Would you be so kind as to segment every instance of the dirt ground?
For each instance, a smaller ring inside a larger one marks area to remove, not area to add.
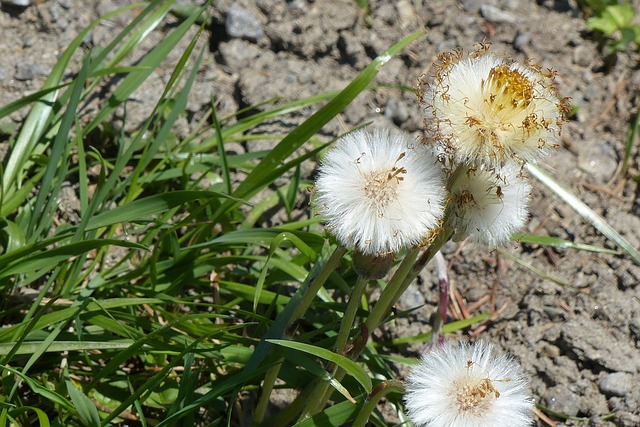
[[[494,52],[521,60],[532,59],[557,71],[561,94],[570,98],[579,111],[563,129],[561,147],[539,163],[603,217],[637,248],[640,243],[640,207],[636,183],[631,179],[623,180],[615,173],[622,160],[628,129],[640,106],[640,55],[634,51],[608,56],[603,43],[587,32],[585,20],[574,0],[402,0],[394,1],[370,0],[369,14],[362,13],[355,0],[218,0],[212,8],[213,24],[208,33],[209,48],[183,123],[185,135],[214,96],[221,117],[276,96],[292,99],[343,88],[378,54],[412,32],[425,28],[428,33],[384,66],[375,81],[378,88],[361,94],[343,114],[323,128],[321,137],[328,138],[369,122],[374,127],[395,127],[418,136],[422,119],[415,95],[397,85],[413,86],[421,73],[428,72],[436,54],[458,46],[470,51],[477,42],[490,41]],[[451,266],[450,278],[458,296],[450,311],[452,319],[497,309],[496,319],[467,334],[488,340],[517,359],[531,378],[532,393],[537,402],[566,415],[590,418],[584,423],[566,421],[566,425],[640,426],[640,269],[628,257],[510,243],[503,250],[555,279],[544,278],[504,254],[470,243],[449,243],[443,251]],[[68,42],[96,17],[129,2],[120,0],[40,0],[25,8],[10,7],[5,0],[0,13],[0,106],[38,89]],[[531,217],[524,232],[548,235],[613,249],[612,244],[537,181],[532,181]],[[379,339],[426,331],[438,298],[431,266],[401,300],[401,309],[425,304],[409,318],[382,332]],[[154,104],[143,100],[157,98],[176,58],[149,80],[129,106],[127,126],[135,127]],[[128,22],[127,15],[98,25],[85,39],[85,47],[102,45]],[[272,124],[272,130],[291,128],[313,112],[307,109]],[[638,141],[633,148],[629,177],[638,176]],[[264,149],[266,142],[235,147],[244,151]],[[148,41],[149,47],[169,29],[161,27]],[[12,120],[19,124],[26,111],[14,113]],[[421,349],[409,347],[406,353],[417,355]],[[310,173],[316,165],[308,164],[305,172]],[[633,0],[636,10],[640,12],[640,1]]]

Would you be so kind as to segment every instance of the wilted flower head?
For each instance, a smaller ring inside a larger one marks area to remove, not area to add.
[[[409,417],[418,427],[491,427],[500,426],[521,427],[531,425],[530,413],[533,403],[526,393],[527,382],[520,373],[518,365],[506,356],[494,356],[492,346],[481,341],[474,344],[461,344],[456,346],[446,343],[424,355],[420,364],[413,369],[408,380],[405,399]]]
[[[522,176],[518,168],[512,167],[506,167],[499,170],[470,170],[460,179],[451,195],[452,213],[449,218],[450,225],[455,231],[454,239],[459,240],[472,236],[479,241],[491,246],[499,245],[507,241],[513,233],[523,226],[528,216],[528,203],[530,188],[526,178]]]
[[[520,64],[489,54],[486,47],[464,58],[460,50],[441,54],[433,81],[420,89],[421,99],[424,108],[426,135],[442,146],[456,161],[491,167],[502,167],[506,162],[535,161],[550,147],[556,146],[567,109],[566,99],[560,99],[556,90],[552,72],[544,73],[538,67]]]
[[[372,132],[366,131],[357,131],[345,136],[326,155],[319,170],[319,175],[316,181],[317,206],[320,214],[326,219],[328,228],[343,245],[353,247],[362,254],[378,255],[398,252],[402,248],[419,244],[436,227],[443,212],[444,191],[441,170],[434,156],[421,144],[415,142],[403,134],[377,130]]]

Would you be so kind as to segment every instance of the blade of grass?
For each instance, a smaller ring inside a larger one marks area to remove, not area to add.
[[[640,109],[636,110],[635,118],[630,126],[627,136],[627,141],[626,141],[622,168],[620,172],[620,176],[624,177],[627,173],[632,150],[634,145],[638,139],[638,134],[640,126]]]
[[[275,147],[267,155],[245,179],[233,193],[237,198],[248,198],[269,184],[270,180],[265,180],[265,176],[284,161],[327,123],[338,114],[354,99],[362,92],[377,74],[380,68],[407,45],[422,36],[425,32],[416,32],[405,38],[381,54],[356,77],[352,82],[335,97],[303,123],[292,131]],[[226,202],[221,208],[223,213],[234,206],[234,202]]]
[[[215,137],[216,141],[217,151],[220,157],[220,164],[222,171],[223,180],[226,192],[231,195],[232,190],[228,164],[227,157],[222,136],[222,128],[218,119],[216,111],[215,103],[212,99],[211,106],[211,116],[213,121],[215,132]]]
[[[19,135],[12,149],[2,177],[2,193],[3,199],[10,199],[13,194],[20,186],[25,165],[31,153],[43,134],[47,124],[51,121],[54,104],[57,98],[59,88],[63,87],[62,81],[67,67],[72,57],[77,51],[88,33],[101,22],[110,19],[126,10],[138,7],[138,5],[130,5],[113,11],[94,21],[75,38],[60,56],[43,85],[41,92],[45,92],[33,106],[26,119]]]
[[[46,413],[42,410],[38,408],[31,406],[21,406],[23,407],[14,408],[9,411],[10,415],[15,418],[20,414],[24,412],[33,411],[36,415],[38,419],[39,425],[41,427],[50,427],[49,419]],[[0,425],[18,425],[16,424],[11,424],[3,422],[2,418],[0,418]]]
[[[495,249],[501,254],[513,261],[519,265],[531,271],[542,278],[550,281],[564,287],[569,287],[568,283],[564,281],[552,276],[548,274],[528,263],[518,257],[503,249],[499,247]]]
[[[544,235],[536,235],[520,233],[514,233],[511,237],[512,240],[521,243],[525,243],[546,246],[550,246],[578,250],[582,250],[591,252],[611,254],[615,255],[619,253],[618,251],[600,247],[568,241],[560,238]]]
[[[530,174],[539,180],[571,207],[588,222],[601,232],[604,236],[608,238],[629,255],[636,264],[640,265],[640,252],[635,248],[601,217],[597,214],[576,196],[571,192],[563,187],[546,172],[540,167],[527,162],[526,167]]]
[[[292,427],[313,427],[336,426],[346,425],[348,421],[354,418],[361,406],[348,401],[344,401],[334,405],[319,413],[303,421],[297,423]],[[362,398],[358,396],[357,401],[362,403]],[[274,427],[274,424],[268,424],[269,427]]]
[[[46,348],[45,352],[50,353],[56,353],[64,351],[74,352],[75,351],[124,349],[128,348],[132,345],[133,341],[128,339],[119,339],[121,340],[101,341],[55,341]],[[33,342],[23,342],[16,350],[13,355],[24,355],[34,353],[38,346],[42,345],[41,341]],[[0,356],[5,356],[12,350],[16,343],[13,342],[0,344]]]
[[[70,153],[69,146],[71,142],[69,136],[72,126],[76,120],[80,97],[86,81],[90,62],[90,55],[86,54],[79,73],[71,87],[71,96],[49,154],[49,161],[39,186],[38,194],[33,209],[34,214],[29,222],[27,229],[28,242],[33,243],[44,230],[49,227],[53,219],[53,212],[56,208],[57,197],[68,170],[67,160]]]
[[[0,369],[6,370],[20,377],[31,389],[35,393],[41,396],[51,402],[59,405],[71,412],[75,412],[73,404],[60,394],[41,385],[33,379],[17,370],[4,365],[0,365]]]
[[[66,387],[70,398],[77,412],[81,422],[88,427],[100,427],[100,418],[96,406],[82,391],[77,389],[68,379],[66,382]]]
[[[98,240],[89,240],[71,244],[55,248],[23,258],[10,265],[0,269],[0,278],[18,274],[30,273],[36,271],[47,270],[61,262],[67,261],[72,257],[88,253],[92,250],[108,245],[133,248],[144,250],[149,250],[144,246],[133,242],[111,239],[102,239]]]
[[[210,191],[176,191],[162,194],[158,194],[134,201],[99,214],[93,217],[88,221],[86,230],[93,230],[124,222],[133,222],[138,220],[150,218],[153,216],[194,201],[221,198],[230,198],[226,194]]]
[[[401,346],[409,344],[422,344],[431,340],[432,333],[430,332],[425,333],[412,336],[404,337],[382,342],[375,342],[372,344],[376,347],[389,346]],[[470,318],[447,323],[444,325],[442,330],[444,334],[452,333],[466,328],[491,317],[492,313],[482,313],[484,314],[477,315]]]
[[[307,353],[331,362],[343,369],[347,372],[363,387],[366,392],[371,392],[372,388],[372,384],[371,379],[368,375],[357,363],[346,357],[339,355],[321,347],[299,342],[275,339],[268,339],[265,341],[275,344]]]

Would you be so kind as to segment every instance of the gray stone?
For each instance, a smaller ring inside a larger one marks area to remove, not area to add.
[[[4,6],[23,7],[27,7],[33,4],[35,0],[2,0],[0,3]]]
[[[612,176],[615,172],[618,164],[615,151],[613,149],[611,143],[604,141],[582,145],[578,153],[578,166],[589,175],[590,179],[593,183],[599,184],[606,183]]]
[[[304,14],[308,12],[308,8],[307,1],[305,0],[292,0],[288,5],[289,10],[293,13],[296,14]]]
[[[484,2],[481,0],[459,0],[462,5],[463,9],[467,12],[473,13],[477,13],[480,9]]]
[[[532,32],[518,32],[513,42],[513,44],[514,48],[520,51],[521,51],[528,45],[531,40],[532,36]]]
[[[401,101],[397,100],[394,98],[390,98],[386,105],[385,112],[385,116],[393,120],[394,124],[399,125],[407,121],[409,117],[409,112],[407,106]]]
[[[37,64],[18,63],[16,66],[14,78],[19,81],[25,81],[34,79],[36,75],[37,68],[38,68]]]
[[[256,59],[261,53],[260,49],[255,45],[240,39],[233,39],[227,42],[220,43],[219,50],[224,64],[236,69],[241,69],[245,67],[253,65]]]
[[[412,283],[402,295],[398,301],[403,310],[413,309],[417,307],[420,307],[426,304],[425,298],[418,287]]]
[[[574,353],[582,363],[594,363],[609,370],[636,373],[640,365],[640,351],[631,346],[629,342],[620,340],[598,322],[588,319],[568,321],[563,327],[561,336],[562,348]]]
[[[617,372],[608,374],[600,379],[598,383],[601,391],[608,396],[623,396],[630,392],[634,386],[638,383],[631,374],[623,372]]]
[[[480,10],[481,14],[487,21],[498,24],[503,23],[510,23],[508,24],[516,23],[517,21],[516,17],[510,13],[504,11],[497,7],[489,5],[481,5]]]
[[[228,10],[225,21],[225,28],[228,36],[232,38],[243,38],[252,41],[257,41],[262,37],[264,33],[262,24],[258,18],[250,11],[235,3]]]
[[[580,397],[572,391],[565,385],[557,385],[548,389],[547,390],[542,397],[546,407],[553,411],[561,413],[568,416],[575,416],[578,414]]]
[[[583,45],[578,45],[573,51],[573,57],[572,59],[574,64],[584,67],[589,67],[592,63],[596,54],[592,49],[587,46]]]

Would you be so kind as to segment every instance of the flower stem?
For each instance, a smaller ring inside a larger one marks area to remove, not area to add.
[[[438,306],[439,308],[434,321],[432,337],[432,344],[442,345],[444,343],[443,326],[447,318],[447,311],[449,296],[449,283],[447,273],[447,267],[446,262],[440,251],[435,255],[437,264],[439,287],[439,302]]]
[[[308,288],[304,294],[302,300],[292,315],[288,322],[288,326],[297,320],[302,317],[307,310],[330,275],[337,267],[346,251],[346,248],[340,246],[335,249],[333,253],[324,265],[316,277],[310,283]]]
[[[431,260],[444,244],[450,240],[453,235],[453,231],[446,228],[444,228],[436,237],[430,246],[429,245],[413,265],[409,273],[402,284],[399,288],[395,297],[394,304],[406,290],[409,286],[417,277],[430,260]]]
[[[377,302],[367,319],[365,327],[369,334],[373,332],[381,323],[397,300],[396,296],[398,290],[402,285],[407,275],[410,271],[412,265],[416,259],[419,252],[419,248],[413,248],[407,252],[398,268],[380,296]]]
[[[404,388],[400,382],[392,380],[390,381],[386,381],[377,386],[372,392],[367,400],[361,408],[352,425],[352,427],[364,427],[380,399],[393,392],[400,393],[404,393]]]
[[[364,290],[368,282],[368,279],[359,275],[355,285],[352,290],[341,324],[334,348],[336,353],[342,355],[345,353],[350,333],[353,327],[358,307],[361,301]],[[333,391],[329,383],[325,381],[319,381],[313,391],[308,401],[309,402],[301,417],[303,419],[313,415],[320,411],[325,406]],[[333,375],[340,371],[335,365],[329,369],[334,371],[330,373]]]
[[[336,340],[335,347],[336,353],[342,355],[344,354],[350,333],[353,327],[357,310],[361,302],[363,293],[368,282],[368,280],[359,275],[356,283],[352,290],[345,312],[343,316],[339,332]]]

